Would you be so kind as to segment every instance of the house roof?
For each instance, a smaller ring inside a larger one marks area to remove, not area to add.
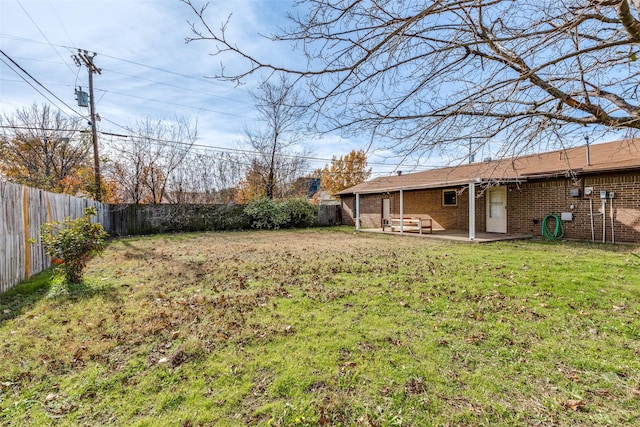
[[[579,175],[635,169],[640,169],[640,140],[632,139],[589,145],[590,164],[587,164],[587,147],[583,146],[531,155],[468,164],[430,170],[421,172],[377,178],[340,191],[336,195],[363,194],[415,189],[440,188],[461,185],[471,182],[522,182],[532,179]]]

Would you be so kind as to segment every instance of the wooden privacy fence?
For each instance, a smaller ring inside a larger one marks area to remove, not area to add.
[[[40,226],[46,222],[61,221],[66,217],[76,218],[82,216],[86,207],[94,206],[99,214],[94,220],[101,223],[106,230],[110,230],[109,206],[93,201],[61,194],[52,193],[11,183],[0,181],[0,294],[20,282],[49,267],[50,259],[45,253],[39,238]],[[37,239],[37,243],[29,243],[32,238]]]
[[[148,234],[168,232],[210,231],[251,229],[248,218],[243,214],[244,205],[229,205],[167,204],[154,205],[150,204],[139,205],[129,204],[122,205],[111,205],[111,211],[110,228],[105,227],[110,234],[118,236]],[[322,226],[338,225],[341,221],[340,206],[318,206],[318,215],[315,225]]]

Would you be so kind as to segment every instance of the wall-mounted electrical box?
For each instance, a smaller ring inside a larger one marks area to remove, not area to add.
[[[561,215],[561,220],[564,221],[572,221],[573,219],[573,213],[571,212],[562,212]]]
[[[610,199],[614,199],[615,197],[615,193],[613,192],[609,192],[608,194],[608,198]]]
[[[607,191],[605,190],[601,190],[600,193],[600,198],[602,199],[606,199],[607,197]]]
[[[593,196],[593,187],[584,187],[584,198],[587,199],[591,199]]]
[[[580,188],[571,188],[570,191],[570,196],[573,197],[580,197],[581,193]]]

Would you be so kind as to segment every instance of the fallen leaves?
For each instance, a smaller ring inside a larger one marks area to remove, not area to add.
[[[576,399],[568,399],[561,403],[561,406],[566,410],[570,410],[575,412],[584,409],[586,405],[585,405],[584,401]]]
[[[485,334],[481,333],[477,333],[479,334],[474,334],[466,337],[465,340],[466,343],[471,344],[476,344],[485,339]]]
[[[408,395],[415,395],[424,393],[428,390],[424,379],[419,377],[417,378],[412,378],[406,383],[404,387],[405,391]]]

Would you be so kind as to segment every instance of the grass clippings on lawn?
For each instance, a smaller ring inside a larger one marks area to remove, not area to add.
[[[69,287],[51,282],[46,272],[0,297],[0,425],[198,425],[341,426],[516,425],[596,426],[640,424],[640,260],[638,247],[528,241],[473,245],[334,230],[189,234],[113,240],[102,257],[89,263],[85,284]]]

